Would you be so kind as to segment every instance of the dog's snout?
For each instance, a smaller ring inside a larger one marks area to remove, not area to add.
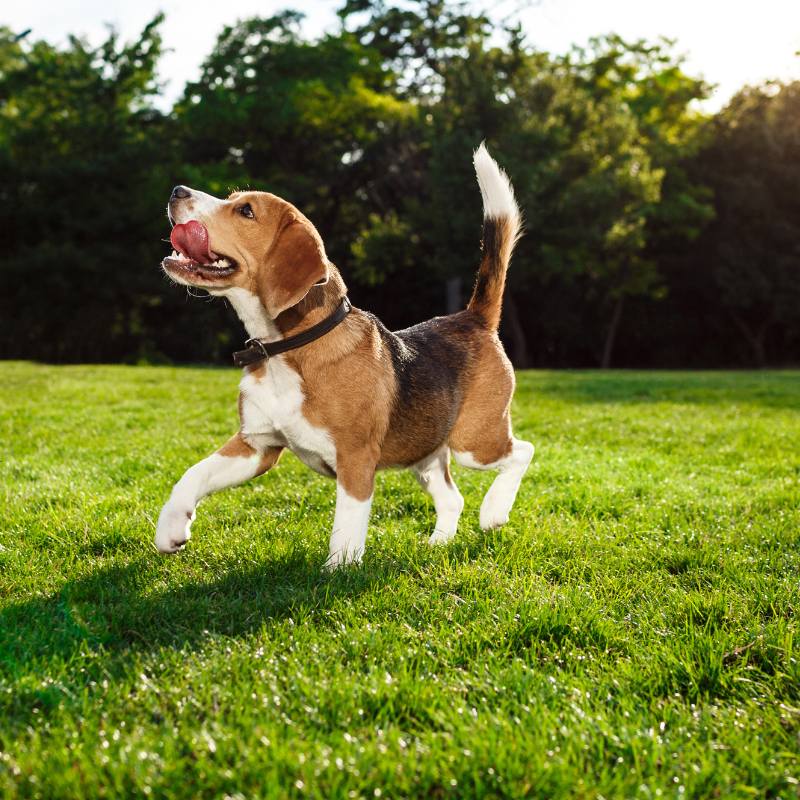
[[[173,188],[170,200],[176,200],[185,199],[191,196],[191,191],[186,187],[182,185],[178,185]]]

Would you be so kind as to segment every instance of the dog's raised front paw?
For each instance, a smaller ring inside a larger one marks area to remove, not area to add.
[[[167,502],[159,515],[155,538],[155,545],[160,552],[168,554],[175,553],[182,550],[191,536],[191,525],[196,516],[193,509],[182,508]]]

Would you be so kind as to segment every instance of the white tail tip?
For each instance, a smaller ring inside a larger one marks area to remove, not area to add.
[[[497,218],[506,217],[518,220],[520,215],[514,194],[514,190],[506,173],[499,167],[486,148],[484,142],[478,148],[474,153],[473,161],[483,201],[484,217],[492,217]]]

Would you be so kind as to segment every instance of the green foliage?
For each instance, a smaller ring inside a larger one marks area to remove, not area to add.
[[[794,184],[800,161],[796,145],[796,86],[747,90],[712,121],[696,109],[711,87],[686,72],[670,41],[643,42],[604,35],[560,58],[531,49],[514,23],[493,26],[487,16],[461,0],[346,0],[340,9],[341,29],[311,41],[301,33],[302,15],[291,10],[225,27],[196,80],[168,115],[157,111],[160,15],[132,43],[121,43],[113,32],[95,49],[74,38],[61,48],[0,33],[0,219],[5,235],[0,274],[8,289],[0,300],[0,314],[13,321],[0,336],[0,355],[66,360],[173,359],[189,361],[224,359],[242,335],[238,324],[221,304],[188,304],[180,291],[165,284],[158,268],[167,232],[162,210],[172,185],[183,182],[223,196],[233,188],[266,188],[296,203],[320,228],[329,256],[342,269],[355,302],[376,312],[393,328],[444,312],[445,287],[460,286],[464,301],[477,266],[481,208],[471,164],[472,150],[484,139],[512,177],[527,223],[510,275],[504,336],[516,361],[555,364],[640,363],[739,363],[753,353],[757,361],[792,359],[800,342]],[[760,173],[762,153],[768,153],[769,167]]]
[[[520,373],[513,412],[516,433],[536,443],[537,456],[523,483],[509,526],[486,534],[478,528],[478,508],[492,476],[457,468],[453,474],[467,501],[459,535],[450,546],[431,550],[425,541],[436,517],[430,501],[407,472],[380,474],[364,566],[332,575],[322,574],[336,489],[288,454],[267,476],[203,502],[188,551],[172,558],[158,555],[151,544],[157,512],[180,472],[223,442],[236,425],[236,370],[45,366],[13,363],[0,366],[0,432],[5,449],[0,494],[0,793],[4,798],[196,797],[376,797],[529,797],[792,797],[797,785],[800,683],[797,655],[798,531],[800,507],[796,454],[800,448],[800,373]]]
[[[386,71],[394,77],[394,86],[401,94],[423,102],[434,102],[440,94],[443,78],[450,68],[462,64],[465,56],[474,47],[484,45],[493,26],[486,14],[474,12],[466,0],[412,0],[401,5],[379,0],[346,0],[338,14],[344,26],[351,22],[350,31],[372,51],[378,53]]]
[[[380,285],[391,279],[398,278],[402,280],[403,275],[414,268],[413,249],[420,245],[420,236],[412,228],[410,224],[399,219],[396,213],[390,212],[386,217],[382,218],[376,214],[371,215],[367,227],[353,243],[351,249],[353,260],[353,272],[356,277],[368,285]]]
[[[720,300],[751,347],[754,361],[761,367],[767,362],[766,335],[774,327],[797,331],[800,321],[800,199],[797,188],[800,183],[800,82],[787,85],[774,84],[741,91],[713,121],[713,135],[695,163],[695,169],[715,192],[716,218],[701,243],[700,253],[714,264],[713,275]]]
[[[213,174],[212,190],[224,195],[232,186],[265,188],[291,200],[306,212],[325,233],[326,244],[333,253],[348,253],[353,237],[369,220],[364,196],[380,190],[380,170],[387,160],[386,151],[415,119],[416,109],[387,90],[387,79],[374,52],[364,48],[354,37],[345,34],[310,43],[298,36],[298,15],[289,12],[267,19],[253,19],[224,30],[197,83],[189,85],[176,113],[184,136],[183,151],[192,170],[199,176]]]
[[[160,312],[170,308],[161,281],[153,270],[154,244],[163,233],[161,218],[169,152],[169,125],[149,104],[157,90],[154,71],[162,46],[156,17],[133,43],[121,44],[113,30],[96,49],[73,37],[62,50],[41,41],[22,46],[7,34],[0,44],[4,68],[0,74],[0,161],[1,170],[0,221],[5,241],[0,273],[3,285],[16,287],[0,299],[2,318],[25,320],[14,326],[13,340],[0,340],[0,354],[25,353],[48,359],[93,359],[98,351],[106,357],[124,357],[153,351],[152,328]]]

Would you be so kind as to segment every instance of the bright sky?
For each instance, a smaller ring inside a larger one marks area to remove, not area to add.
[[[496,20],[522,9],[518,14],[531,45],[555,53],[562,53],[574,43],[584,44],[591,36],[614,31],[627,38],[656,38],[661,34],[677,40],[677,49],[688,56],[687,69],[719,87],[707,106],[716,111],[740,86],[773,78],[800,80],[800,0],[603,0],[476,0],[472,6],[487,8]],[[312,37],[337,26],[334,10],[341,5],[340,0],[234,0],[227,2],[176,0],[61,0],[57,2],[19,3],[3,0],[0,10],[0,22],[18,31],[32,27],[32,36],[62,43],[68,33],[83,34],[94,43],[104,36],[104,24],[113,24],[125,38],[132,38],[159,9],[167,13],[163,33],[166,47],[172,50],[162,59],[161,74],[170,101],[179,95],[185,82],[197,77],[200,63],[209,52],[221,27],[242,17],[266,15],[288,6],[306,13],[306,31]]]

